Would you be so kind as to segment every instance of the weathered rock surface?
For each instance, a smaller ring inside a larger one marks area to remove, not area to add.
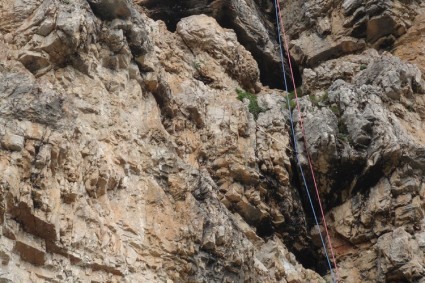
[[[2,5],[2,15],[8,16],[9,25],[2,25],[1,49],[6,51],[1,54],[0,163],[0,237],[1,281],[14,282],[285,282],[324,281],[315,271],[305,269],[282,242],[291,243],[293,252],[308,251],[306,229],[294,240],[291,235],[304,220],[303,210],[295,188],[291,186],[290,154],[286,148],[274,145],[268,135],[274,135],[288,145],[284,132],[286,119],[279,107],[281,99],[277,92],[268,90],[262,105],[268,110],[259,117],[263,133],[257,132],[256,123],[244,103],[236,99],[236,87],[260,92],[259,71],[253,56],[237,41],[235,32],[221,28],[214,19],[206,16],[194,16],[181,20],[175,33],[169,32],[163,23],[150,20],[125,1],[83,1],[63,2],[46,0],[30,2],[31,11],[21,22],[16,10]],[[275,179],[267,179],[268,172],[275,172]],[[261,147],[261,157],[257,157],[257,142]]]
[[[287,1],[284,6],[287,12],[284,18],[291,40],[291,48],[294,59],[303,67],[303,83],[300,100],[302,112],[294,111],[294,116],[298,121],[301,113],[306,134],[306,142],[302,137],[302,128],[297,124],[298,156],[304,168],[308,169],[306,146],[312,159],[318,183],[326,210],[330,211],[327,216],[333,234],[340,274],[344,282],[421,282],[425,276],[425,264],[423,250],[420,244],[424,234],[423,155],[424,150],[423,105],[425,79],[422,59],[425,46],[423,42],[423,1],[343,1],[339,3],[311,1]],[[392,49],[394,56],[381,49]],[[313,240],[317,232],[311,228]],[[353,42],[349,44],[339,44],[344,41]],[[355,51],[356,55],[345,55]]]
[[[330,279],[318,238],[324,227],[315,227],[294,157],[296,153],[302,166],[307,169],[307,152],[311,156],[334,245],[342,282],[422,282],[425,277],[425,194],[424,177],[425,128],[425,86],[423,56],[423,1],[283,1],[283,12],[295,65],[302,69],[301,114],[295,109],[297,151],[293,153],[285,97],[280,91],[263,86],[281,87],[278,46],[275,37],[273,2],[260,0],[204,1],[51,0],[25,1],[6,0],[0,4],[0,139],[0,282],[325,282]],[[251,100],[237,100],[236,88],[256,93],[259,115],[250,114]],[[299,116],[303,117],[306,139],[302,138]]]
[[[421,14],[420,8],[425,6],[423,1],[393,1],[373,0],[359,1],[355,0],[333,1],[328,0],[322,1],[313,0],[305,1],[289,0],[291,1],[281,1],[285,16],[283,20],[288,29],[288,35],[291,40],[291,49],[295,60],[306,66],[314,67],[324,61],[372,47],[378,49],[391,49],[397,39],[404,35],[411,27],[415,28],[418,24],[413,24],[413,19]]]
[[[412,24],[411,28],[407,30],[406,34],[405,34],[396,41],[394,54],[404,60],[417,65],[421,69],[422,73],[425,73],[425,60],[424,56],[425,52],[424,48],[425,44],[425,8],[418,11],[417,15]]]
[[[422,108],[425,82],[418,67],[404,62],[388,53],[380,55],[374,50],[359,55],[349,56],[326,62],[316,68],[304,70],[305,83],[303,87],[305,96],[300,98],[309,153],[314,161],[316,176],[327,206],[331,211],[329,215],[330,224],[335,233],[336,251],[340,258],[340,270],[345,282],[398,282],[402,281],[415,282],[424,276],[425,272],[423,251],[417,248],[418,244],[414,239],[421,238],[424,228],[424,197],[422,192],[423,172],[424,133]],[[299,157],[307,169],[307,155],[301,133],[301,129],[297,126]],[[411,250],[417,250],[414,257]],[[298,111],[293,114],[298,118]]]
[[[275,15],[272,1],[252,0],[235,0],[223,1],[219,0],[207,1],[180,0],[176,1],[141,0],[136,1],[147,13],[151,17],[156,20],[159,19],[165,22],[170,30],[175,30],[177,24],[182,18],[194,15],[205,14],[214,18],[224,27],[233,29],[236,32],[238,39],[253,56],[256,60],[261,73],[261,82],[265,85],[276,88],[283,88],[283,77],[282,75],[276,33],[274,29],[274,24]]]
[[[88,2],[93,11],[93,13],[103,20],[112,20],[117,18],[124,19],[128,18],[131,14],[131,10],[130,6],[129,1],[125,0],[88,0]]]

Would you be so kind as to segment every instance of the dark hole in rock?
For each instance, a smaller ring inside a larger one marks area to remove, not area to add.
[[[264,52],[262,46],[257,42],[252,39],[246,31],[235,23],[235,15],[231,14],[228,10],[224,10],[223,14],[217,19],[220,25],[226,28],[233,29],[236,33],[239,41],[252,55],[257,62],[260,72],[260,80],[262,84],[270,87],[271,88],[281,89],[286,90],[285,79],[283,75],[281,62],[276,60],[276,58]],[[296,87],[300,86],[302,83],[301,75],[298,66],[292,57],[291,59],[295,83]],[[285,63],[286,76],[286,80],[288,91],[292,91],[294,89],[289,68],[287,63]],[[269,29],[270,37],[274,39],[277,35],[276,25]],[[281,54],[280,53],[276,38],[276,55]],[[269,18],[269,21],[275,22],[275,18]],[[284,54],[285,58],[286,54]]]
[[[291,180],[292,190],[294,190],[293,197],[295,202],[299,200],[302,208],[291,210],[289,215],[285,211],[285,200],[278,196],[277,192],[280,185],[276,177],[272,175],[264,175],[264,180],[268,185],[268,195],[265,200],[266,202],[279,201],[278,206],[285,217],[285,222],[281,225],[275,225],[271,227],[270,219],[265,219],[255,226],[257,234],[267,240],[267,237],[271,236],[275,233],[279,234],[281,238],[289,250],[304,267],[314,270],[324,276],[328,271],[328,266],[325,258],[323,254],[318,252],[318,248],[313,245],[307,231],[310,231],[315,223],[309,202],[306,196],[304,187],[301,187],[300,179],[297,170],[297,166],[293,159],[291,163],[294,174]]]
[[[367,172],[362,174],[352,191],[351,194],[353,196],[359,193],[364,195],[368,195],[369,192],[371,187],[375,186],[384,175],[383,170],[383,166],[382,162],[379,162]]]
[[[314,247],[309,238],[303,240],[309,243],[308,245],[301,249],[292,249],[290,250],[295,256],[298,262],[299,262],[306,268],[314,270],[320,274],[323,275],[327,274],[329,268],[323,253],[319,253],[317,247]],[[292,185],[298,189],[299,196],[301,200],[302,205],[305,216],[306,223],[305,223],[307,231],[310,231],[312,227],[316,224],[315,221],[314,216],[306,190],[305,186],[301,179],[297,164],[296,164],[295,160],[291,160],[292,172],[294,173],[291,182]],[[312,199],[315,210],[316,216],[319,216],[318,204],[312,190],[308,190]],[[302,228],[298,226],[298,230],[302,230]]]
[[[202,82],[206,85],[208,85],[214,82],[214,79],[210,77],[207,75],[203,74],[199,72],[195,74],[194,75],[193,77],[197,80],[201,81]]]
[[[291,164],[293,175],[291,182],[292,185],[296,188],[297,188],[301,201],[305,215],[306,220],[307,230],[308,230],[315,225],[314,220],[313,213],[310,204],[308,196],[304,183],[302,182],[301,175],[299,171],[299,168],[295,160],[291,160]],[[313,196],[311,191],[309,189],[310,196]],[[315,202],[314,204],[315,208],[317,205]],[[316,214],[317,216],[317,212],[315,210]]]
[[[300,250],[302,251],[292,251],[297,259],[303,266],[305,268],[311,269],[316,271],[318,273],[323,276],[327,274],[329,271],[329,267],[327,262],[325,258],[317,253],[315,247],[309,247],[311,248]]]
[[[362,38],[366,37],[367,23],[367,21],[363,21],[363,22],[356,24],[353,28],[352,33],[351,31],[351,36],[358,38]]]
[[[340,162],[335,168],[330,179],[334,180],[331,191],[330,195],[324,198],[324,210],[328,211],[333,208],[340,205],[345,201],[342,196],[350,186],[352,182],[355,177],[360,175],[365,165],[363,160],[356,160],[348,162]]]
[[[380,49],[388,51],[391,51],[393,48],[394,44],[396,40],[394,36],[392,35],[378,39],[377,41],[374,45],[376,49]]]
[[[261,237],[267,237],[272,236],[274,232],[274,228],[272,222],[270,218],[266,218],[262,220],[261,220],[259,224],[257,225],[256,230],[257,235]]]

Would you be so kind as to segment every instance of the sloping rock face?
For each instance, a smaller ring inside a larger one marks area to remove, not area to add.
[[[420,14],[420,9],[423,5],[423,1],[401,1],[369,0],[361,1],[355,0],[333,1],[328,0],[322,1],[302,1],[290,0],[281,2],[283,7],[286,11],[284,21],[288,29],[288,34],[292,41],[292,55],[304,65],[312,67],[317,66],[321,61],[335,58],[345,54],[361,51],[370,47],[381,49],[391,49],[395,42],[411,28],[415,17]]]
[[[422,73],[425,73],[425,60],[423,54],[424,54],[425,38],[425,11],[422,7],[422,9],[418,11],[417,15],[414,20],[411,28],[401,37],[396,41],[395,46],[395,50],[394,54],[402,59],[417,65],[421,69]]]
[[[250,53],[239,43],[233,31],[220,27],[214,19],[206,16],[189,17],[179,22],[176,33],[169,32],[163,22],[155,22],[136,10],[132,3],[125,1],[26,1],[24,8],[19,1],[2,4],[0,88],[0,141],[0,236],[0,282],[325,282],[317,273],[302,266],[284,244],[290,240],[299,251],[309,251],[303,208],[297,192],[290,182],[292,177],[288,137],[285,130],[286,113],[280,111],[281,96],[275,91],[263,89],[262,104],[266,110],[256,123],[245,104],[236,98],[235,88],[257,92],[262,89],[257,64]],[[297,226],[303,227],[295,239],[292,235]],[[274,142],[272,138],[279,139],[283,146]]]
[[[327,221],[332,230],[335,249],[339,263],[339,274],[342,282],[422,282],[425,277],[425,268],[423,240],[425,227],[424,213],[423,158],[424,147],[423,102],[425,92],[422,57],[424,48],[423,39],[423,1],[342,1],[337,4],[329,1],[319,6],[317,1],[296,2],[289,1],[286,6],[285,20],[291,40],[291,50],[295,59],[304,69],[300,103],[302,114],[295,110],[294,115],[299,123],[301,116],[307,139],[302,138],[302,127],[297,123],[296,132],[299,151],[297,156],[305,169],[309,171],[308,154],[312,158],[318,184],[328,214]],[[290,14],[291,9],[302,15],[301,20]],[[343,55],[356,51],[356,55]],[[312,229],[312,236],[318,234]]]
[[[281,91],[263,86],[281,87],[281,82],[273,77],[280,72],[272,1],[235,0],[229,1],[173,1],[85,0],[68,1],[64,0],[23,1],[7,0],[0,4],[0,149],[0,282],[325,282],[329,279],[318,239],[318,230],[314,225],[294,157],[297,153],[302,166],[307,169],[307,150],[312,158],[336,253],[340,282],[422,282],[425,277],[424,162],[425,83],[423,73],[423,3],[419,1],[283,1],[283,13],[295,66],[302,71],[301,113],[293,111],[294,118],[302,117],[307,136],[303,141],[300,124],[295,127],[298,152],[293,153],[285,97]],[[253,115],[250,99],[237,100],[236,89],[257,93],[259,115]],[[169,15],[172,22],[155,21]],[[394,47],[391,53],[382,50]]]
[[[301,104],[304,109],[304,123],[309,151],[314,161],[318,182],[327,205],[330,209],[329,222],[335,233],[336,249],[341,261],[340,266],[341,276],[348,282],[398,282],[402,281],[415,282],[424,277],[424,254],[417,241],[423,238],[424,224],[424,208],[423,169],[424,135],[422,107],[425,83],[418,68],[388,54],[380,55],[376,52],[372,51],[361,55],[350,56],[327,62],[313,70],[307,68],[304,73],[309,79],[305,87],[311,91],[309,96],[301,97]],[[322,78],[322,83],[330,76],[330,87],[311,85],[314,76]],[[306,151],[300,153],[302,161],[306,159]],[[299,148],[304,148],[303,140],[299,140]],[[392,258],[400,256],[404,260]],[[333,69],[331,76],[328,70]],[[399,254],[395,251],[400,248]]]

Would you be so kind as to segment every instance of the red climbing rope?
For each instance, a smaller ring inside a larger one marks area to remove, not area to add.
[[[326,221],[324,211],[322,204],[314,172],[312,161],[307,146],[307,142],[303,120],[301,113],[301,109],[299,104],[294,75],[293,70],[287,38],[284,26],[282,21],[278,20],[279,24],[280,23],[284,41],[284,47],[287,55],[292,82],[294,89],[295,98],[298,111],[299,123],[302,131],[302,135],[305,149],[309,165],[316,194],[321,214],[324,227],[331,253],[336,275],[337,281],[339,281],[338,269],[334,252],[331,240]],[[279,1],[276,1],[277,5],[278,13],[280,19],[282,19],[281,7]]]

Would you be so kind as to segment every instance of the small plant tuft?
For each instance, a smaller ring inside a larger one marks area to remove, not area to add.
[[[248,108],[250,113],[252,113],[255,119],[255,121],[258,117],[259,113],[264,112],[264,109],[263,109],[258,105],[257,96],[251,93],[240,89],[236,89],[237,97],[240,101],[243,101],[245,98],[249,100],[249,104]]]
[[[290,100],[290,104],[291,110],[294,110],[297,106],[296,100],[295,99],[291,99],[293,100]]]
[[[367,65],[363,64],[360,65],[360,70],[365,70],[367,67]]]
[[[286,98],[289,99],[289,103],[291,110],[294,110],[296,107],[295,93],[296,92],[292,91],[288,93],[287,92]]]
[[[196,60],[197,61],[193,61],[192,64],[195,69],[195,70],[199,71],[201,68],[201,63],[200,62]]]
[[[321,100],[320,98],[314,95],[309,95],[309,99],[313,105],[318,107]]]
[[[287,94],[289,99],[290,103],[291,110],[295,109],[297,107],[295,91],[294,89]],[[305,95],[302,90],[302,87],[300,86],[296,88],[297,97],[299,98],[304,96]]]
[[[414,109],[413,105],[410,104],[406,106],[406,109],[410,112],[415,112],[415,107]]]
[[[319,107],[321,103],[326,103],[328,101],[329,97],[328,91],[327,93],[326,91],[322,96],[310,95],[309,94],[309,98],[311,102],[314,106]]]
[[[327,90],[321,98],[322,101],[325,102],[329,101],[329,94]]]
[[[287,94],[289,98],[289,100],[293,100],[295,97],[295,95],[294,91],[292,91]]]
[[[330,108],[331,111],[338,117],[342,116],[341,115],[341,110],[336,104],[332,104]]]
[[[348,129],[345,123],[341,120],[339,120],[338,123],[338,127],[339,133],[346,135],[348,135]]]
[[[338,131],[337,138],[342,141],[348,142],[351,146],[352,145],[354,144],[353,140],[352,140],[347,127],[343,120],[339,120],[338,123]]]
[[[302,92],[302,87],[300,86],[296,88],[296,92],[298,97],[303,97],[304,95],[303,90]],[[293,90],[289,92],[290,97],[291,99],[295,98],[295,90]]]
[[[338,132],[337,137],[339,140],[348,142],[348,136],[347,134],[339,133]]]

